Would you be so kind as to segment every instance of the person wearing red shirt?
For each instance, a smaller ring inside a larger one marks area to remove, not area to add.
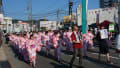
[[[75,60],[75,59],[79,53],[79,68],[84,68],[82,65],[82,49],[83,45],[82,47],[82,41],[81,36],[78,32],[78,27],[76,26],[74,26],[74,29],[72,34],[71,37],[73,44],[73,56],[70,63],[70,68],[72,68],[73,63]]]

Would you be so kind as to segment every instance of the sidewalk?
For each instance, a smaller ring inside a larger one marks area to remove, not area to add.
[[[1,47],[0,48],[0,68],[10,68],[9,61],[8,63],[7,56],[5,54],[3,46]]]

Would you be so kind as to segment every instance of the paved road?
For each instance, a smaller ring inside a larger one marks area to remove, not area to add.
[[[3,47],[0,47],[0,68],[10,68],[10,66],[8,62],[7,58],[4,51]]]
[[[68,66],[70,61],[72,57],[72,55],[70,54],[66,54],[65,49],[63,46],[62,51],[61,57],[62,59],[62,64],[59,63],[53,59],[53,50],[50,51],[50,57],[46,57],[45,54],[45,48],[43,48],[41,52],[38,52],[37,57],[37,68],[69,68]],[[83,66],[86,68],[120,68],[120,65],[116,62],[118,62],[117,54],[114,53],[116,52],[112,49],[110,49],[111,54],[111,58],[114,63],[115,64],[111,65],[107,64],[105,59],[105,55],[102,55],[102,59],[99,63],[98,60],[98,49],[96,46],[94,51],[89,51],[88,54],[89,57],[88,58],[84,58],[83,61]],[[7,55],[7,57],[9,60],[13,68],[31,68],[29,65],[22,60],[18,59],[18,57],[15,57],[15,53],[14,52],[10,46],[6,46],[4,47]],[[76,58],[76,60],[73,66],[74,68],[78,67],[78,58]]]

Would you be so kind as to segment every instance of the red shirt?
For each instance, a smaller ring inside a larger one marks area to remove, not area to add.
[[[76,48],[74,49],[78,48],[82,48],[82,46],[83,48],[82,43],[73,43],[73,48]],[[71,36],[71,39],[76,41],[76,37],[74,33],[74,31]],[[78,31],[77,34],[78,36]]]

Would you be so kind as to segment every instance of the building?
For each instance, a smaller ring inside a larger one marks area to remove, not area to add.
[[[99,0],[100,2],[100,8],[107,8],[112,7],[116,7],[120,4],[120,0]]]
[[[97,22],[97,14],[99,14],[99,23],[104,22],[102,21],[107,20],[111,22],[117,22],[118,24],[118,8],[112,7],[110,8],[102,8],[90,10],[88,10],[87,15],[87,24],[89,25],[93,24]],[[77,9],[77,15],[78,19],[77,17],[77,22],[78,26],[81,26],[82,24],[82,9],[80,5]]]
[[[100,8],[112,7],[113,1],[114,0],[100,0]]]
[[[0,25],[2,30],[8,33],[8,32],[12,32],[12,18],[10,17],[4,17],[3,14],[0,14]]]
[[[120,6],[120,0],[113,0],[113,5],[114,7],[118,7],[119,4]]]
[[[47,30],[56,30],[57,28],[57,21],[40,21],[40,29],[43,28],[45,28]]]
[[[23,31],[28,32],[30,31],[30,25],[29,24],[25,22],[19,21],[18,23],[14,23],[13,26],[13,32],[25,32]]]

